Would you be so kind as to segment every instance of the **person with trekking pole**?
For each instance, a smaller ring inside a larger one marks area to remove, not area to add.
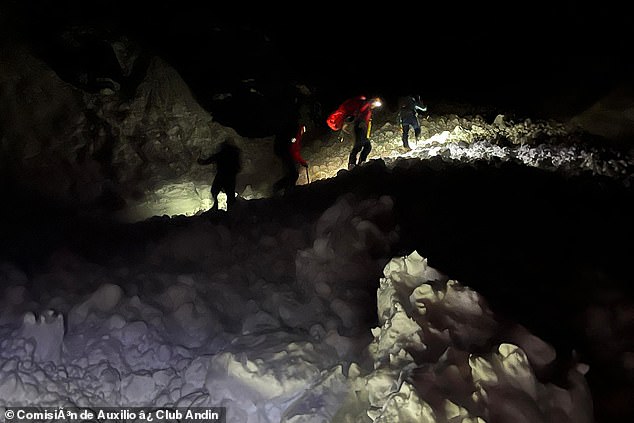
[[[301,143],[306,130],[305,125],[300,125],[294,137],[284,139],[279,141],[285,145],[278,150],[278,154],[282,161],[284,169],[284,175],[273,185],[273,192],[276,194],[287,194],[297,183],[299,176],[299,167],[305,167],[308,182],[310,183],[308,171],[308,163],[301,155]]]

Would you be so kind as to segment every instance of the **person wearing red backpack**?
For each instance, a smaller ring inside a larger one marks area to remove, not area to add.
[[[364,96],[360,95],[349,99],[342,103],[335,112],[328,117],[327,123],[331,129],[341,129],[346,121],[353,125],[354,140],[354,144],[349,156],[348,165],[349,170],[362,163],[366,160],[372,148],[369,137],[371,128],[372,114],[373,110],[382,105],[381,100],[377,98],[368,99]]]

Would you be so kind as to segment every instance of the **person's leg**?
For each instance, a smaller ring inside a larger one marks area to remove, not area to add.
[[[280,194],[284,192],[287,188],[289,184],[289,178],[294,167],[294,162],[292,157],[288,149],[280,156],[282,163],[282,169],[283,175],[274,183],[273,188],[273,194]]]
[[[286,182],[287,178],[287,176],[285,175],[279,179],[274,183],[272,188],[273,194],[277,195],[283,192],[287,184]]]
[[[297,181],[299,178],[299,172],[296,165],[294,163],[292,170],[290,174],[290,179],[289,183],[291,187],[291,188],[297,185]]]
[[[348,166],[350,168],[356,166],[357,162],[357,156],[360,150],[361,150],[361,146],[359,144],[358,146],[356,142],[355,143],[349,155]]]
[[[361,125],[355,125],[354,130],[354,134],[355,138],[354,141],[354,145],[349,156],[348,165],[349,169],[353,167],[357,164],[357,156],[362,149],[364,141],[366,138],[365,134],[366,128]]]
[[[286,171],[282,188],[283,188],[283,193],[286,194],[295,187],[297,179],[299,178],[299,174],[296,166],[294,160],[287,161],[286,167]]]
[[[236,201],[235,189],[236,183],[236,178],[227,178],[223,185],[223,189],[226,194],[227,198],[227,211],[231,210]]]
[[[416,142],[418,142],[420,138],[421,130],[420,124],[416,118],[415,123],[415,125],[413,126],[415,137]]]
[[[299,176],[296,165],[294,160],[289,156],[287,161],[285,163],[285,175],[281,184],[281,188],[285,194],[294,187]]]
[[[218,210],[219,207],[218,202],[218,196],[221,190],[221,179],[216,176],[213,182],[210,190],[213,202],[213,204],[211,208],[213,210]]]
[[[361,163],[365,161],[370,153],[372,149],[372,147],[370,141],[366,139],[366,140],[363,145],[362,148],[359,158],[359,163]]]
[[[402,139],[403,147],[408,148],[409,150],[408,138],[409,128],[409,124],[405,123],[403,123],[402,128]]]

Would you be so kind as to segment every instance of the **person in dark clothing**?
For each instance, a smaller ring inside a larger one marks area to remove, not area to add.
[[[298,115],[295,111],[288,114],[284,122],[279,125],[274,135],[274,143],[273,147],[275,155],[283,161],[283,163],[288,154],[288,144],[293,137],[294,137],[297,130],[298,122]]]
[[[372,148],[369,137],[371,128],[372,114],[373,110],[382,105],[380,99],[376,98],[368,99],[364,96],[359,96],[348,100],[339,107],[346,111],[346,121],[352,123],[354,136],[354,144],[349,156],[348,165],[348,169],[352,169],[366,160]]]
[[[216,164],[216,174],[210,190],[214,203],[211,210],[218,210],[218,196],[221,191],[225,192],[227,199],[227,211],[231,210],[235,204],[236,198],[235,192],[237,175],[241,170],[241,151],[232,138],[229,138],[222,142],[217,152],[204,159],[198,157],[197,164],[202,165]]]
[[[279,151],[276,150],[276,154],[281,158],[284,169],[284,176],[274,183],[273,189],[274,193],[279,193],[286,194],[295,186],[299,177],[299,166],[307,168],[308,164],[301,155],[301,142],[306,129],[304,125],[301,124],[294,137],[284,139],[282,135],[275,140],[279,145]]]
[[[402,130],[402,139],[403,147],[407,149],[412,149],[409,145],[408,138],[410,128],[414,130],[415,140],[418,141],[420,136],[421,130],[420,124],[418,118],[418,114],[426,112],[427,107],[423,105],[421,101],[411,96],[407,96],[399,98],[399,108],[398,117]]]

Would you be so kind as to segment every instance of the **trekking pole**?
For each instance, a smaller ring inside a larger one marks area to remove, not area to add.
[[[308,166],[305,167],[307,179],[307,184],[311,183],[310,182],[308,167]]]

